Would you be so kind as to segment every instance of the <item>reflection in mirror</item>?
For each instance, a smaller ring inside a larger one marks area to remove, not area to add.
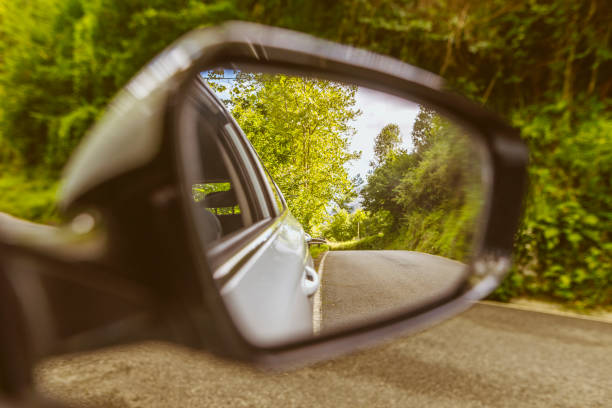
[[[478,235],[478,221],[487,192],[482,177],[483,162],[474,137],[435,110],[412,101],[354,84],[304,77],[220,68],[201,72],[190,91],[198,150],[189,152],[199,167],[187,179],[192,195],[194,217],[204,247],[211,261],[222,297],[236,323],[247,339],[260,346],[278,345],[294,339],[329,332],[415,308],[453,295],[468,277],[467,265]]]

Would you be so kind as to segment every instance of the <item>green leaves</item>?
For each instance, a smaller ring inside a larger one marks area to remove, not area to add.
[[[523,126],[525,137],[531,148],[531,163],[530,174],[531,188],[525,209],[525,214],[515,247],[515,267],[511,276],[494,295],[500,298],[519,295],[543,296],[564,301],[581,308],[612,304],[612,235],[612,149],[612,116],[608,113],[594,111],[582,113],[575,124],[564,119],[564,112],[559,112],[555,106],[533,107],[520,112],[521,118],[515,120]],[[598,106],[593,102],[589,106]]]
[[[385,242],[377,241],[388,248],[420,251],[460,260],[468,259],[476,226],[476,220],[480,212],[484,196],[481,186],[479,162],[468,140],[460,130],[428,108],[421,107],[411,133],[414,149],[410,152],[399,150],[388,152],[390,143],[383,144],[389,137],[383,138],[390,125],[385,126],[376,140],[376,145],[383,145],[377,150],[386,152],[383,158],[372,164],[374,168],[367,178],[368,184],[362,189],[363,206],[375,216],[380,212],[386,212],[391,218],[392,237]]]
[[[58,184],[57,180],[48,180],[43,175],[33,180],[29,179],[25,174],[13,175],[4,173],[0,179],[0,212],[8,213],[17,217],[43,223],[55,223],[60,220],[55,203],[55,198]]]
[[[239,16],[231,0],[205,4],[199,1],[167,0],[140,1],[104,0],[16,0],[0,4],[0,140],[0,157],[5,165],[9,161],[15,166],[29,169],[36,167],[56,177],[72,151],[112,96],[150,59],[186,31],[196,27]]]
[[[30,172],[36,179],[51,172],[53,178],[104,105],[139,68],[180,35],[190,29],[231,19],[244,19],[290,28],[393,56],[444,76],[449,85],[512,120],[530,146],[530,193],[516,246],[515,271],[496,294],[501,298],[529,294],[567,300],[570,292],[576,294],[571,302],[582,307],[611,303],[612,205],[612,121],[610,114],[612,51],[611,4],[609,0],[566,1],[494,0],[484,2],[377,0],[311,1],[306,8],[302,2],[269,0],[226,0],[207,2],[196,0],[14,0],[0,2],[0,161],[14,172]],[[272,132],[284,135],[267,141],[259,136],[257,142],[281,187],[295,197],[290,203],[305,223],[316,224],[324,210],[316,205],[326,197],[306,194],[306,179],[300,176],[300,162],[294,160],[302,148],[291,133],[280,115],[264,121],[268,113],[246,100],[243,109],[254,136]],[[398,173],[416,165],[407,157],[396,157],[397,162],[381,165],[365,191],[373,212],[385,211],[402,215],[400,205],[394,199]],[[316,183],[325,183],[323,167],[314,165],[306,170]],[[557,265],[566,271],[572,284],[562,289]],[[342,151],[340,140],[331,145],[332,151]],[[291,109],[288,118],[297,118],[300,111]],[[325,170],[339,174],[338,163]],[[259,119],[247,112],[251,109],[260,110]]]
[[[345,168],[347,162],[359,156],[349,150],[349,142],[355,131],[349,123],[361,113],[354,107],[356,87],[344,85],[328,81],[281,75],[253,74],[236,72],[229,94],[228,106],[283,193],[293,214],[307,230],[323,222],[327,214],[326,207],[334,201],[345,201],[352,194],[353,186]],[[209,80],[220,92],[218,73],[212,73]]]
[[[388,155],[397,152],[402,139],[400,133],[400,129],[398,125],[393,123],[385,126],[375,138],[374,153],[378,164],[384,162]]]

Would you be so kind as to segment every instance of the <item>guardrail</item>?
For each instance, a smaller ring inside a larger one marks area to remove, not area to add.
[[[315,245],[319,246],[323,244],[327,244],[327,240],[324,238],[312,238],[307,242],[309,246],[310,245]]]

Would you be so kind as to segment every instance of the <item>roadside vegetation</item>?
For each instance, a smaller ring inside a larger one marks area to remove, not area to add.
[[[58,183],[57,180],[30,178],[20,174],[14,175],[5,173],[0,179],[0,211],[21,218],[48,224],[53,224],[58,223],[60,219],[55,206],[56,191]]]
[[[375,157],[370,164],[371,169],[360,192],[362,208],[350,213],[345,209],[338,210],[319,229],[325,237],[338,243],[333,245],[332,249],[405,249],[424,252],[462,261],[466,261],[469,257],[484,196],[481,184],[481,170],[477,153],[461,130],[439,116],[433,111],[421,106],[410,136],[413,148],[410,152],[401,148],[401,137],[398,125],[390,124],[382,128],[374,142]]]
[[[325,220],[328,203],[346,201],[354,196],[353,183],[350,179],[345,165],[359,156],[359,152],[350,152],[350,141],[355,132],[350,123],[361,113],[355,106],[356,87],[328,81],[278,75],[236,72],[230,88],[215,79],[215,72],[210,72],[208,82],[221,96],[224,91],[230,95],[224,102],[247,136],[285,197],[292,213],[308,231]]]
[[[325,252],[330,250],[330,246],[326,244],[323,244],[319,245],[314,245],[309,247],[310,255],[311,253],[312,258],[316,260],[318,258]]]
[[[160,50],[188,30],[232,19],[242,19],[290,28],[390,55],[444,76],[450,86],[505,117],[520,130],[530,149],[530,190],[516,244],[514,269],[493,297],[504,300],[522,295],[556,300],[578,308],[612,305],[612,86],[612,32],[610,28],[611,3],[606,0],[567,1],[563,0],[496,0],[484,2],[454,1],[341,0],[333,4],[315,0],[306,8],[301,2],[262,0],[224,0],[205,3],[193,0],[14,0],[0,3],[0,210],[37,221],[54,221],[57,216],[52,200],[62,166],[87,129],[120,87]],[[367,218],[356,222],[360,233],[350,232],[348,240],[358,236],[365,247],[380,239],[381,246],[428,246],[460,260],[464,245],[451,239],[455,232],[445,230],[430,238],[424,233],[441,208],[438,204],[428,217],[419,216],[421,201],[411,202],[400,194],[410,183],[404,183],[393,200],[381,208],[363,206]],[[286,195],[291,207],[309,229],[323,223],[325,203],[310,215],[307,210],[313,203],[298,191]],[[401,152],[373,168],[374,181],[384,186],[384,175],[412,161]],[[461,198],[446,196],[460,229],[472,222],[466,206],[470,195]],[[416,165],[423,169],[450,153],[440,144]],[[264,158],[275,179],[291,170],[281,163]],[[244,111],[244,120],[257,125],[258,111]],[[393,205],[401,206],[404,217],[398,220]],[[377,224],[380,231],[370,233],[367,223]],[[419,242],[407,242],[416,232]],[[336,152],[342,155],[353,154],[346,149]],[[355,223],[349,219],[347,232]],[[352,218],[348,213],[337,218]]]

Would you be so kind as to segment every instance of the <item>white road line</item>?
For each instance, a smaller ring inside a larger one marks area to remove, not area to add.
[[[323,255],[318,268],[319,281],[320,283],[316,293],[315,293],[313,301],[313,331],[314,335],[320,334],[322,319],[322,309],[321,294],[323,279],[323,271],[324,263],[325,259],[329,252],[330,251],[326,251]]]

